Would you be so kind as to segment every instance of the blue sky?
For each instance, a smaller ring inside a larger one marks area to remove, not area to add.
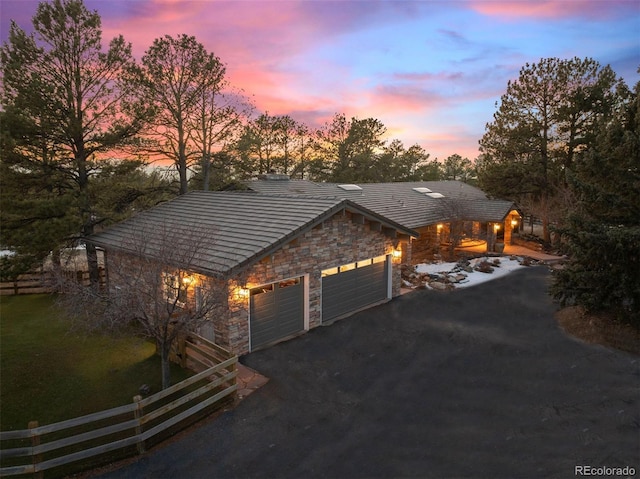
[[[516,79],[523,65],[548,57],[590,57],[611,68],[631,86],[640,80],[640,0],[519,0],[385,1],[355,0],[85,0],[86,5],[101,14],[105,41],[120,33],[133,45],[135,56],[140,57],[157,36],[185,34],[193,35],[226,64],[229,83],[251,97],[258,111],[276,115],[288,114],[315,129],[338,113],[357,118],[375,117],[386,125],[389,137],[401,139],[407,148],[417,143],[435,158],[443,159],[454,153],[473,159],[478,155],[478,143],[509,80]],[[27,0],[0,0],[0,37],[5,41],[10,18],[28,30],[38,2]]]

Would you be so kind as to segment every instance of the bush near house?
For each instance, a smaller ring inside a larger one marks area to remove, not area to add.
[[[0,429],[4,431],[26,428],[29,421],[36,420],[43,425],[130,403],[143,384],[149,385],[151,392],[157,392],[161,387],[160,360],[155,353],[155,345],[136,337],[116,338],[100,335],[87,336],[70,331],[70,323],[55,306],[55,298],[52,294],[0,297],[0,410]],[[177,382],[191,374],[174,365],[173,376]]]

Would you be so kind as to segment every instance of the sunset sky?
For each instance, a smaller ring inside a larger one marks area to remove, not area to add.
[[[389,138],[398,138],[408,147],[417,143],[435,158],[443,159],[455,153],[474,160],[478,154],[478,143],[509,80],[517,78],[521,67],[547,57],[591,57],[604,65],[608,64],[631,86],[640,79],[640,0],[589,0],[534,1],[468,0],[433,1],[307,0],[84,0],[87,7],[101,14],[105,43],[119,33],[132,43],[135,55],[140,58],[155,38],[168,34],[174,36],[184,33],[194,36],[225,63],[230,84],[251,96],[259,114],[287,115],[316,129],[339,112],[358,119],[373,117],[385,123]],[[0,37],[4,43],[11,18],[28,31],[38,2],[29,0],[0,0]]]

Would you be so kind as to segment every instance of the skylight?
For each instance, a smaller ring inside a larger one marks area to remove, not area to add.
[[[432,198],[443,198],[446,196],[440,193],[434,192],[430,192],[432,193],[427,193],[427,197],[428,196]]]
[[[419,193],[425,194],[430,193],[433,191],[428,188],[424,187],[415,187],[417,188],[413,188],[413,190]]]
[[[359,186],[355,184],[342,184],[338,185],[338,187],[344,190],[349,191],[356,191],[361,190],[363,189]]]

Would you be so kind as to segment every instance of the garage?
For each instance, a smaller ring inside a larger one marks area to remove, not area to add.
[[[304,331],[304,285],[303,276],[250,289],[250,324],[251,350],[255,350]]]
[[[384,255],[340,266],[322,271],[322,322],[328,322],[389,298],[389,280],[388,257]]]

